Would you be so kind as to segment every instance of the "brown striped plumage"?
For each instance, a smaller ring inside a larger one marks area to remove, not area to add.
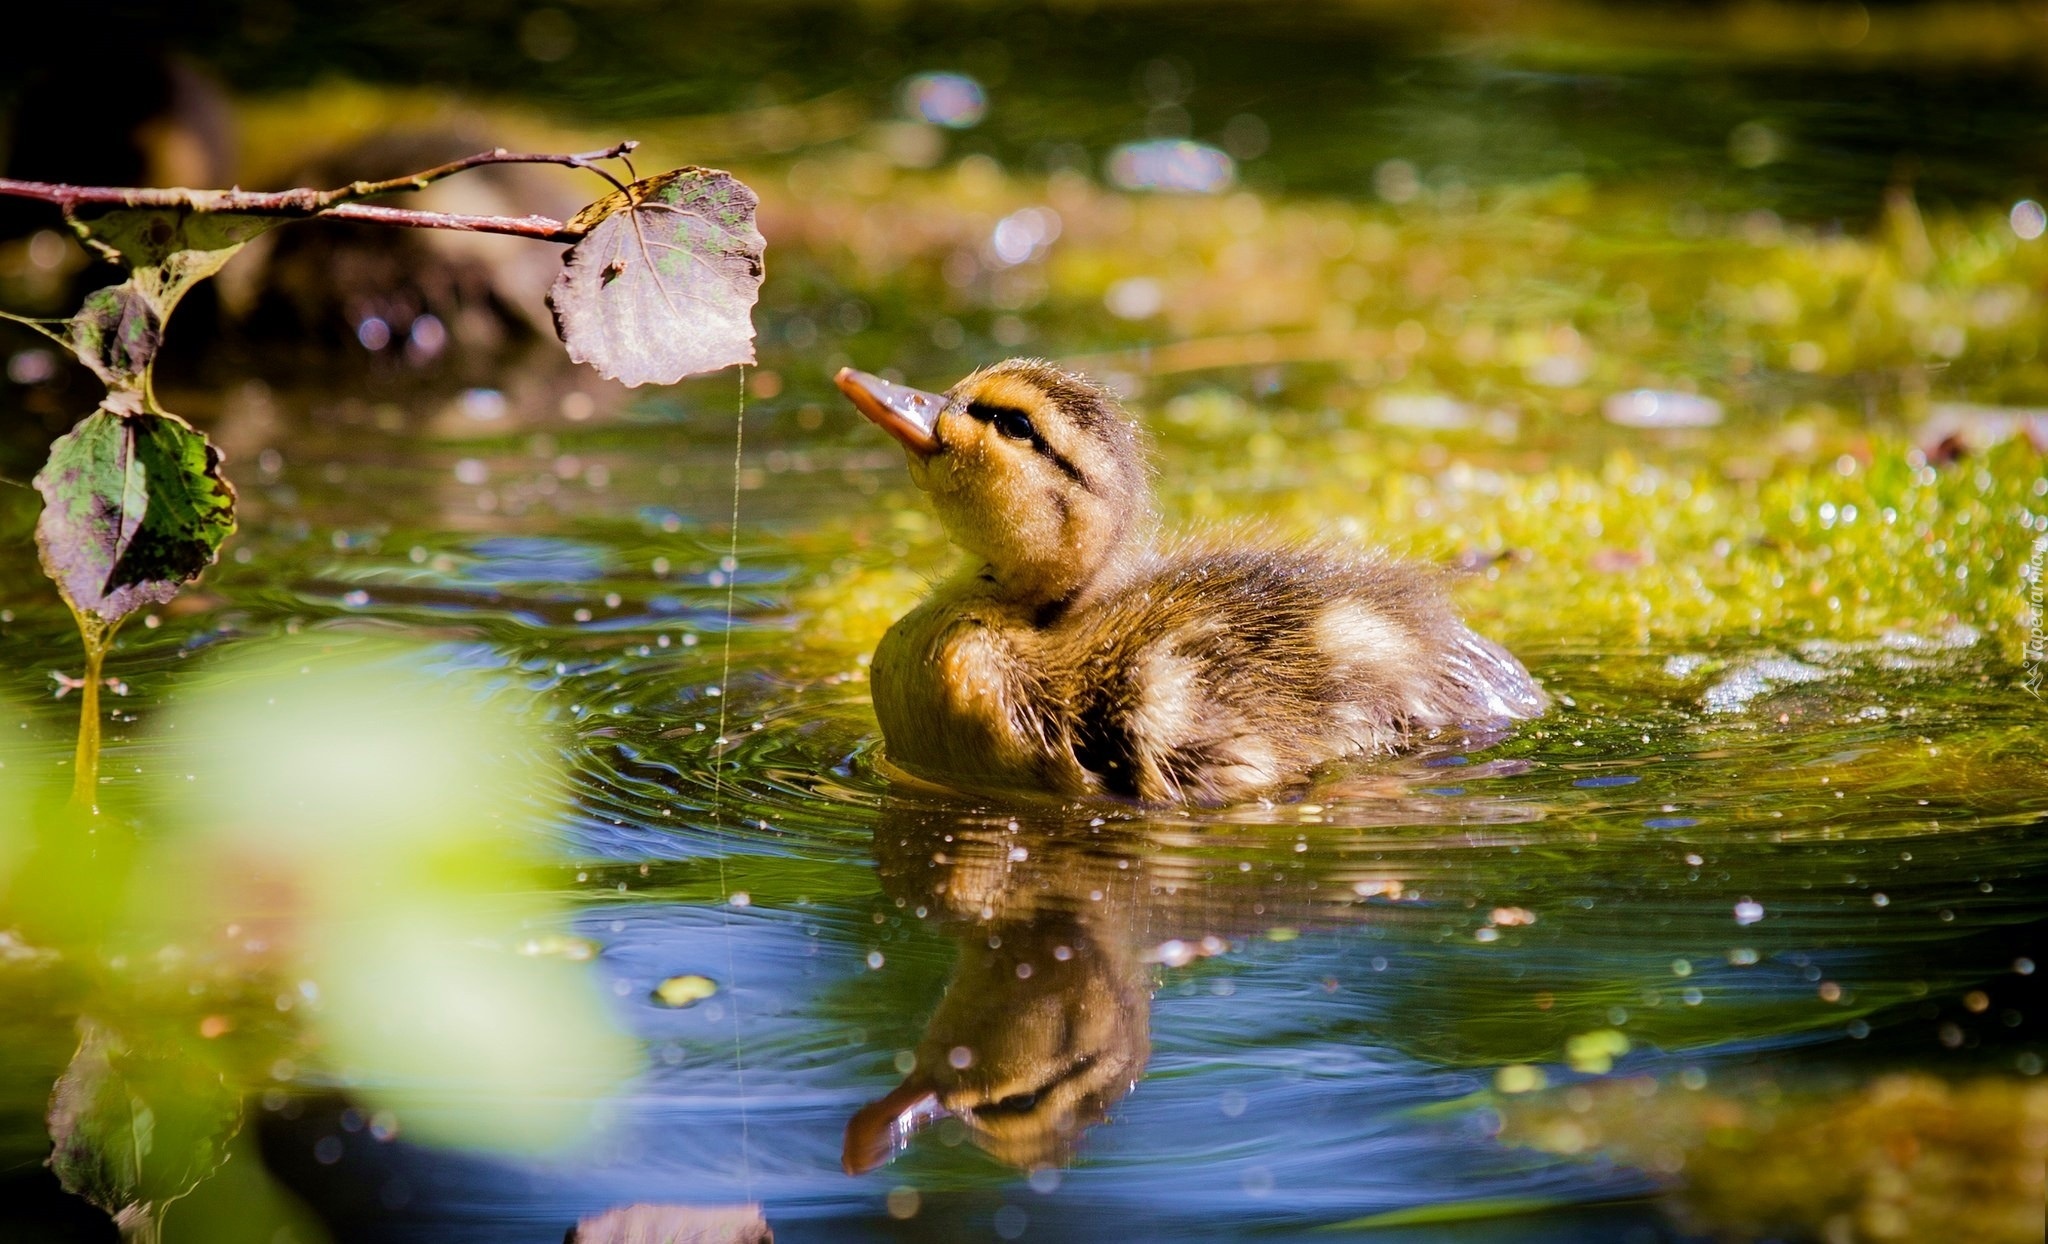
[[[1512,655],[1466,628],[1446,597],[1441,573],[1374,553],[1260,540],[1156,540],[1141,435],[1116,402],[1091,382],[1038,361],[1014,360],[977,372],[931,403],[930,427],[903,432],[869,412],[911,446],[910,471],[971,563],[887,632],[872,664],[873,696],[891,761],[915,775],[951,785],[1121,797],[1150,803],[1231,801],[1270,789],[1341,758],[1395,750],[1430,732],[1537,716],[1546,699]]]

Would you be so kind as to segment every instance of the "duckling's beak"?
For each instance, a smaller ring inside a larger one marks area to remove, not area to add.
[[[934,431],[936,420],[946,404],[944,397],[896,383],[849,367],[840,369],[835,378],[836,385],[864,415],[904,444],[912,452],[924,457],[936,453],[941,447]]]
[[[882,1098],[863,1107],[849,1122],[845,1133],[842,1160],[843,1169],[850,1175],[864,1174],[882,1165],[918,1131],[950,1113],[939,1104],[936,1093],[914,1075]]]

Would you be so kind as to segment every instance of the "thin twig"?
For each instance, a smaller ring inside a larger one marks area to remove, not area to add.
[[[369,204],[349,203],[336,206],[318,214],[323,218],[353,221],[399,227],[439,229],[502,234],[563,243],[574,243],[583,236],[581,231],[570,229],[566,223],[546,216],[504,217],[464,215],[403,209]]]
[[[58,332],[53,326],[69,327],[70,321],[64,319],[27,317],[0,310],[0,319],[23,325],[45,336],[68,349],[74,349],[73,344],[66,334]]]
[[[386,194],[414,191],[458,173],[490,164],[553,164],[595,171],[622,192],[626,186],[595,161],[624,158],[638,144],[629,140],[599,151],[572,154],[516,153],[498,148],[398,178],[379,181],[360,181],[329,190],[302,188],[272,192],[86,186],[0,178],[0,196],[27,198],[56,204],[69,217],[80,207],[183,208],[200,212],[258,215],[297,219],[323,215],[395,226],[509,234],[561,242],[576,241],[581,235],[560,222],[543,216],[505,217],[470,216],[369,206],[358,201]]]
[[[613,186],[620,194],[629,194],[626,183],[622,182],[609,171],[601,167],[589,158],[578,157],[571,161],[572,165],[597,174]],[[632,166],[623,150],[600,158],[617,158],[626,164],[630,174]],[[630,144],[625,150],[631,150]]]
[[[420,190],[434,182],[473,168],[491,164],[514,163],[546,163],[590,169],[610,178],[604,171],[593,167],[593,161],[623,157],[639,145],[635,140],[627,140],[602,150],[575,154],[516,154],[501,148],[479,153],[410,175],[378,182],[358,181],[348,186],[318,193],[329,205],[360,200],[385,194]]]

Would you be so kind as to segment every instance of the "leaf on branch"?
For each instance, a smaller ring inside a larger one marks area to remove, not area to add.
[[[216,559],[221,544],[234,529],[234,491],[220,472],[220,455],[204,436],[176,417],[154,413],[124,414],[102,407],[53,444],[49,460],[33,482],[46,502],[36,530],[43,568],[73,607],[113,623],[144,604],[167,602]]]
[[[93,291],[86,298],[79,312],[69,322],[68,342],[80,361],[105,383],[110,393],[110,408],[139,411],[145,377],[162,340],[163,321],[153,301],[131,281]]]
[[[568,225],[585,236],[569,249],[547,299],[571,358],[629,386],[675,382],[685,376],[754,361],[752,312],[762,279],[765,242],[754,223],[758,199],[748,187],[723,171],[687,167],[642,180],[584,209]]]
[[[131,269],[128,281],[92,292],[69,323],[68,342],[78,358],[106,384],[110,392],[109,409],[130,414],[147,406],[148,373],[161,343],[164,324],[188,287],[218,272],[246,242],[284,221],[280,218],[214,214],[195,206],[219,192],[192,192],[192,206],[118,209],[95,217],[71,217],[72,226],[86,242],[111,260]]]
[[[216,1070],[176,1050],[135,1050],[109,1027],[88,1017],[80,1022],[81,1042],[74,1058],[53,1087],[47,1122],[54,1147],[49,1163],[66,1190],[115,1215],[157,1211],[195,1187],[225,1161],[228,1143],[241,1126],[241,1104]]]
[[[246,243],[289,219],[220,211],[216,203],[225,196],[219,191],[184,191],[190,202],[183,206],[123,208],[92,217],[73,216],[72,228],[95,250],[141,275],[153,269],[158,275],[151,292],[159,298],[164,315],[190,285],[214,274]]]

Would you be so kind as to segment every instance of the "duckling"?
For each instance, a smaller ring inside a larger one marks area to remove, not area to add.
[[[1345,758],[1390,752],[1445,729],[1489,727],[1541,714],[1547,699],[1527,672],[1504,648],[1468,630],[1447,598],[1441,572],[1369,551],[1200,537],[1160,539],[1143,436],[1119,403],[1097,383],[1041,360],[1014,359],[979,370],[938,395],[844,368],[835,381],[857,408],[905,446],[910,473],[969,562],[887,632],[871,661],[872,696],[891,764],[938,785],[1115,797],[1147,804],[1224,804],[1260,794]]]

